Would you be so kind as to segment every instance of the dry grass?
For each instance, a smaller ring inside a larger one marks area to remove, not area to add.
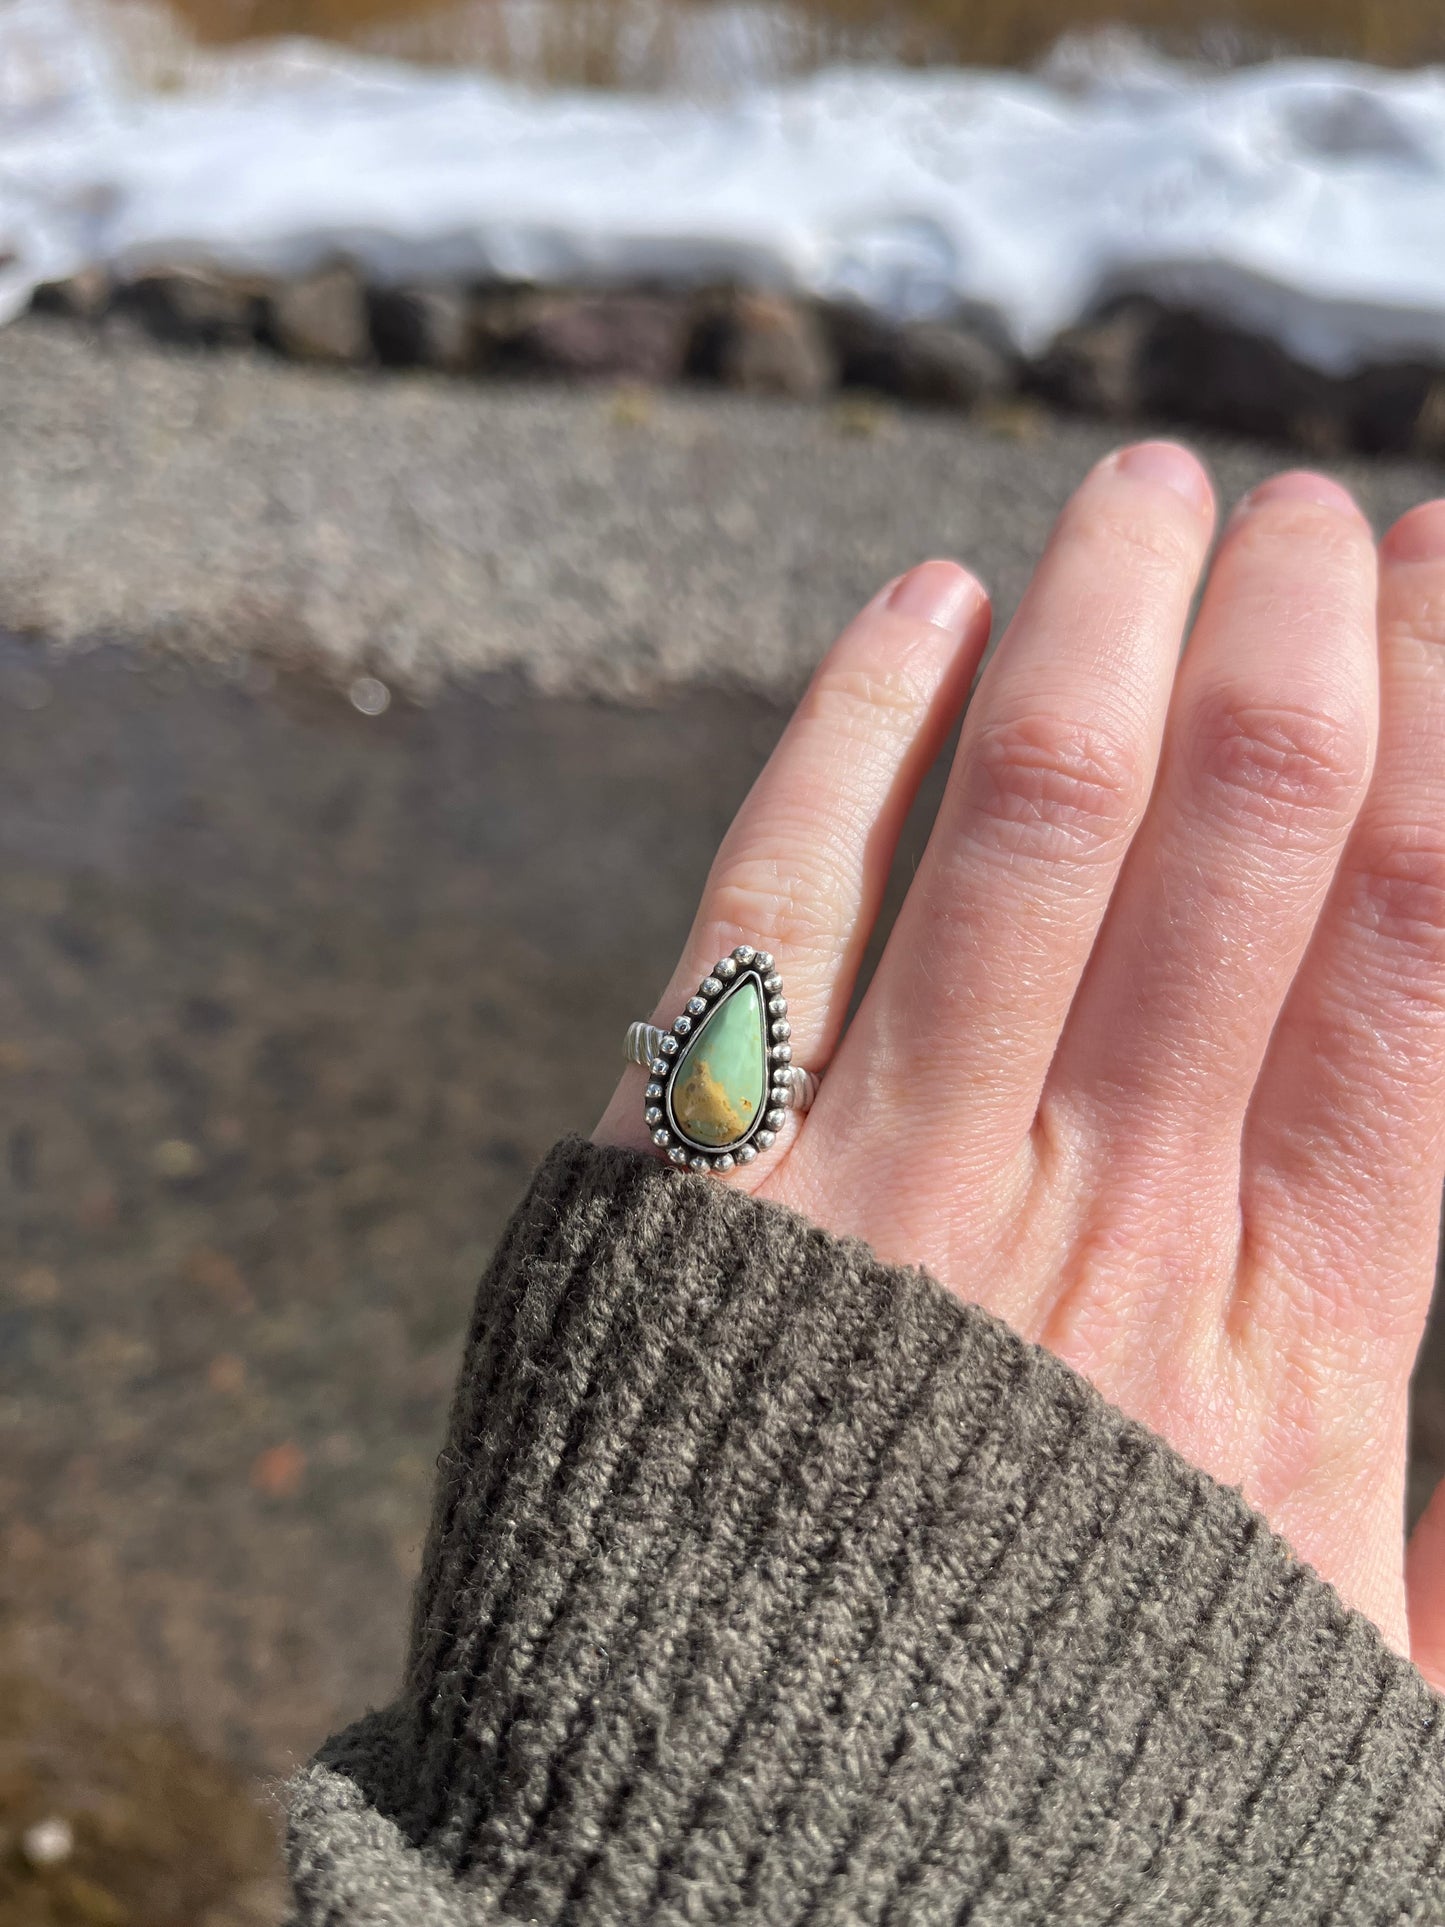
[[[798,0],[799,10],[817,21],[821,51],[882,40],[900,59],[1010,64],[1031,60],[1065,32],[1113,22],[1142,28],[1178,51],[1221,49],[1246,56],[1288,49],[1351,55],[1386,64],[1410,64],[1445,56],[1445,9],[1438,0],[1216,0],[1209,6],[1180,5],[1180,0],[906,0]],[[460,10],[428,0],[174,0],[182,16],[202,40],[213,42],[297,32],[350,41],[383,33],[393,44],[440,58],[472,57],[493,39],[506,66],[506,26],[488,27],[486,0]],[[558,0],[539,63],[556,78],[603,81],[615,74],[622,17],[635,37],[638,9],[627,0]],[[690,0],[662,0],[657,12],[664,17]]]

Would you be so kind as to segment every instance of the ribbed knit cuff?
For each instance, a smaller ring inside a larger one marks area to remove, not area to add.
[[[573,1139],[542,1166],[483,1283],[445,1450],[402,1699],[341,1735],[292,1787],[292,1867],[303,1920],[354,1923],[820,1923],[1388,1922],[1445,1918],[1445,1744],[1438,1700],[1243,1504],[1108,1405],[1070,1369],[930,1281],[717,1183]]]

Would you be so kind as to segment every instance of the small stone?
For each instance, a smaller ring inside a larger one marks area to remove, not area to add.
[[[309,276],[278,284],[271,297],[269,307],[269,335],[281,353],[300,359],[349,365],[368,362],[372,359],[371,334],[364,290],[353,268],[339,263]]]
[[[746,979],[701,1026],[679,1061],[671,1096],[672,1113],[680,1134],[697,1144],[719,1149],[735,1144],[749,1132],[762,1105],[766,1088],[762,1011],[755,979]]]
[[[467,292],[456,287],[419,285],[370,291],[366,299],[370,335],[378,360],[386,367],[425,367],[453,373],[468,372],[476,359],[476,333]]]
[[[62,1816],[47,1817],[33,1823],[23,1831],[20,1844],[22,1856],[31,1867],[39,1870],[59,1866],[68,1860],[74,1852],[75,1841],[72,1825]]]
[[[157,1144],[152,1151],[152,1165],[158,1176],[170,1181],[183,1181],[199,1174],[204,1164],[202,1153],[195,1144],[179,1139],[167,1139]]]
[[[689,358],[689,372],[743,392],[814,399],[835,386],[837,370],[834,353],[816,314],[784,296],[747,291],[712,299],[700,315]]]

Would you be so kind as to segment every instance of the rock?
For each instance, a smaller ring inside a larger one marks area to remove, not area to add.
[[[823,311],[823,319],[838,366],[839,377],[845,385],[870,387],[917,403],[969,408],[986,398],[1011,391],[1016,384],[1016,372],[1009,356],[980,330],[961,322],[923,322],[900,325],[851,305],[833,304]]]
[[[217,271],[196,269],[149,273],[138,277],[116,292],[115,309],[135,317],[158,339],[209,347],[244,345],[254,340],[264,325],[266,284],[258,279],[231,276]]]
[[[518,324],[507,346],[507,359],[516,366],[583,378],[627,379],[657,384],[675,382],[684,371],[692,322],[688,303],[679,297],[634,293],[565,293],[539,298],[519,313]]]
[[[64,315],[70,318],[91,321],[99,319],[110,304],[112,289],[109,273],[98,267],[88,265],[66,279],[40,285],[32,296],[31,305],[38,312]]]
[[[383,366],[426,367],[453,373],[469,372],[475,361],[475,338],[471,303],[465,289],[445,286],[418,286],[373,290],[367,295],[368,321],[372,347]]]
[[[1133,299],[1059,335],[1031,370],[1031,381],[1049,400],[1082,412],[1124,419],[1143,413],[1147,399],[1147,356],[1160,315],[1156,303]]]
[[[364,363],[373,358],[366,293],[353,267],[339,263],[308,276],[278,284],[270,297],[267,332],[273,345],[284,354],[309,361],[348,364]]]
[[[1431,399],[1438,393],[1441,371],[1419,362],[1367,368],[1349,382],[1345,404],[1352,446],[1376,455],[1431,448],[1430,418],[1436,408]],[[1432,452],[1438,453],[1441,445],[1437,426]]]
[[[698,309],[688,361],[688,372],[745,392],[808,399],[821,395],[836,385],[839,367],[825,325],[817,313],[783,297],[761,293],[739,292],[705,298]]]
[[[1268,439],[1293,441],[1319,456],[1339,452],[1349,439],[1345,388],[1340,381],[1297,362],[1277,343],[1210,316],[1156,309],[1138,372],[1144,411]]]
[[[1410,446],[1412,452],[1437,459],[1445,454],[1445,373],[1437,372],[1432,378],[1414,426]]]
[[[985,399],[1010,392],[1017,385],[1014,363],[996,344],[979,331],[959,323],[917,323],[904,330],[900,393],[914,401],[969,408]]]

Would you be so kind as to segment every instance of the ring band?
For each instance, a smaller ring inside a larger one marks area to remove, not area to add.
[[[626,1034],[626,1058],[650,1072],[644,1100],[644,1119],[654,1143],[674,1164],[698,1171],[725,1172],[772,1148],[787,1111],[806,1112],[816,1097],[818,1078],[793,1062],[783,983],[771,954],[741,943],[706,976],[670,1029],[642,1022],[633,1023]]]

